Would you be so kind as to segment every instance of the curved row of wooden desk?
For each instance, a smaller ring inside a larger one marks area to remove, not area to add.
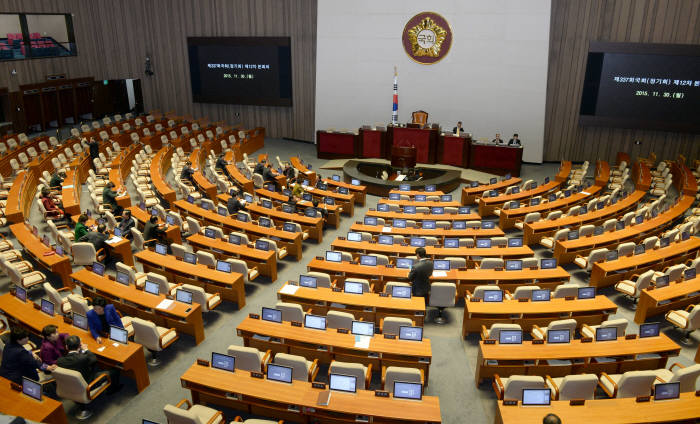
[[[385,219],[385,221],[392,221],[395,219],[399,219],[412,220],[417,222],[426,220],[447,221],[472,221],[481,220],[481,217],[475,212],[470,211],[470,214],[450,214],[446,213],[442,214],[424,213],[417,213],[391,212],[393,211],[385,212],[378,211],[371,207],[370,210],[366,212],[365,216],[374,217]]]
[[[361,205],[365,205],[366,199],[367,187],[362,185],[354,185],[347,182],[338,181],[328,178],[324,178],[322,181],[326,184],[333,187],[340,188],[340,187],[348,189],[350,193],[354,196],[354,203]]]
[[[480,238],[501,237],[506,234],[500,228],[496,227],[492,229],[471,228],[461,229],[442,229],[438,228],[434,229],[412,228],[400,228],[378,225],[366,225],[361,222],[357,222],[351,225],[351,231],[358,232],[366,232],[378,235],[382,234],[421,237],[435,237],[442,241],[446,238]]]
[[[223,260],[232,257],[246,261],[248,267],[256,267],[261,275],[268,276],[273,282],[277,277],[277,254],[273,251],[262,251],[246,245],[238,245],[230,243],[225,240],[210,238],[200,234],[193,234],[187,238],[188,243],[195,249],[202,250],[212,253],[218,259]]]
[[[512,178],[491,184],[481,185],[474,187],[465,187],[462,189],[461,202],[464,205],[471,205],[476,203],[477,199],[481,197],[484,193],[492,190],[496,190],[500,192],[505,191],[508,187],[522,183],[522,179],[518,177],[512,177]]]
[[[32,421],[51,424],[68,424],[68,420],[62,404],[63,403],[43,395],[41,401],[31,398],[20,391],[11,390],[10,381],[2,377],[0,377],[0,404],[0,413],[6,415],[22,417]]]
[[[337,228],[340,222],[340,215],[341,209],[339,205],[327,205],[319,202],[319,207],[324,208],[327,212],[326,222],[335,228]],[[288,201],[288,197],[282,193],[278,192],[273,192],[264,188],[256,189],[255,192],[259,197],[263,197],[271,200],[278,205]],[[311,201],[302,200],[297,202],[297,206],[306,208],[314,205]]]
[[[700,303],[700,277],[690,280],[685,280],[677,282],[671,282],[668,286],[661,288],[656,288],[650,287],[643,290],[640,294],[639,300],[635,314],[634,321],[638,324],[642,324],[650,317],[665,313],[671,310],[683,309],[689,305]]]

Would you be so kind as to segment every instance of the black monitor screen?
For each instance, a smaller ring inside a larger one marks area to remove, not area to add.
[[[482,221],[481,224],[481,228],[484,229],[494,229],[495,227],[495,222],[493,221]]]
[[[499,344],[522,344],[522,330],[501,330],[499,333]]]
[[[124,285],[128,286],[130,283],[130,278],[129,274],[119,271],[117,271],[116,276],[116,281]]]
[[[557,264],[556,259],[552,258],[550,259],[541,259],[540,264],[540,268],[543,269],[553,269],[557,267]]]
[[[508,247],[522,247],[523,245],[523,239],[521,238],[509,238],[508,241]]]
[[[281,311],[276,309],[263,307],[262,310],[262,320],[280,323],[282,322],[282,313]]]
[[[397,258],[396,261],[396,267],[399,268],[405,269],[409,269],[411,268],[413,263],[413,259],[407,258]]]
[[[484,302],[502,302],[503,300],[503,292],[500,290],[485,290],[483,296]]]
[[[578,299],[590,299],[595,298],[596,293],[595,292],[595,287],[580,287],[582,288],[578,288]]]
[[[645,323],[640,325],[640,329],[639,336],[641,338],[651,337],[655,337],[659,335],[660,331],[660,323],[655,322],[653,323]]]
[[[670,276],[668,275],[662,275],[657,277],[654,284],[656,288],[662,288],[668,286],[670,281]]]
[[[222,272],[231,273],[231,263],[225,261],[217,260],[216,266],[216,270]]]
[[[378,243],[380,244],[389,245],[393,245],[393,236],[385,235],[379,235],[378,238]]]
[[[656,401],[672,399],[678,399],[680,395],[680,382],[674,382],[670,383],[666,383],[658,384],[654,385],[654,400]]]
[[[272,364],[267,364],[267,379],[270,380],[287,383],[292,383],[292,373],[293,369],[290,367],[283,366]]]
[[[547,330],[547,343],[570,343],[570,332],[567,328],[562,330]]]
[[[533,290],[531,294],[532,300],[533,301],[549,301],[550,299],[550,291],[547,289],[539,289],[537,290]]]
[[[230,234],[229,237],[229,243],[239,245],[241,244],[241,237],[238,235],[234,234]]]
[[[295,224],[293,223],[284,223],[283,226],[283,231],[288,232],[296,232],[297,230],[297,228]]]
[[[105,269],[105,265],[99,262],[93,262],[92,267],[92,271],[96,274],[103,277]]]
[[[408,205],[403,207],[403,213],[410,214],[415,214],[416,212],[416,206]]]
[[[393,227],[398,228],[406,228],[406,220],[404,219],[394,219],[392,223]]]
[[[400,200],[400,194],[398,193],[389,193],[389,199],[392,200]]]
[[[453,221],[452,228],[455,229],[466,229],[466,221]]]
[[[511,271],[518,270],[522,270],[522,260],[506,260],[505,267],[505,269]]]
[[[445,238],[444,243],[444,247],[447,248],[459,248],[459,239],[455,238]]]
[[[317,286],[317,278],[315,277],[310,276],[306,275],[300,275],[299,282],[300,286],[310,288],[316,288]]]
[[[436,221],[432,220],[424,220],[422,223],[422,228],[425,229],[435,229],[436,227]]]
[[[450,270],[450,261],[448,260],[439,260],[437,259],[433,261],[435,271],[436,270]]]
[[[600,327],[596,329],[595,338],[596,341],[609,341],[617,339],[617,327]]]
[[[409,286],[392,286],[391,295],[392,297],[397,298],[411,298],[412,293],[411,292],[411,287]]]
[[[377,218],[375,217],[365,217],[364,220],[364,225],[375,226],[377,225]]]
[[[403,340],[420,341],[422,340],[423,332],[423,327],[403,326],[399,327],[399,339]]]
[[[415,201],[420,202],[425,202],[427,200],[427,196],[425,195],[420,195],[420,194],[415,196]]]
[[[54,303],[46,299],[41,299],[41,311],[51,316],[53,316],[54,315],[55,307]]]
[[[410,241],[410,245],[414,247],[425,247],[425,238],[417,237],[411,237]]]
[[[686,280],[690,280],[696,278],[696,269],[694,268],[689,268],[685,270],[684,271],[684,279]]]
[[[270,243],[267,241],[258,239],[258,240],[255,241],[255,249],[259,250],[268,251],[270,247]]]
[[[270,228],[272,225],[272,223],[270,219],[265,217],[259,217],[258,220],[258,224],[263,227]]]
[[[360,263],[361,265],[372,266],[376,266],[377,264],[377,257],[372,255],[361,255],[360,259]]]
[[[355,376],[344,375],[331,373],[329,376],[329,388],[330,390],[346,392],[355,393],[357,389],[357,377]]]
[[[212,368],[214,368],[228,371],[233,372],[235,368],[235,357],[223,354],[212,352],[211,359],[211,364]]]

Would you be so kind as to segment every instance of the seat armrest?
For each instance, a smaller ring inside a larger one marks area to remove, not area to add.
[[[381,387],[384,388],[385,383],[386,371],[387,367],[386,365],[382,365],[381,380]]]
[[[179,409],[183,406],[182,405],[186,403],[187,405],[187,410],[189,410],[192,406],[191,402],[187,399],[183,399],[176,404],[175,407]]]
[[[221,419],[222,422],[224,422],[224,419],[222,411],[216,410],[215,414],[208,420],[206,424],[211,424],[217,421],[217,419]]]
[[[481,339],[484,340],[489,338],[488,330],[485,325],[482,325],[481,335]]]
[[[595,332],[588,324],[584,323],[581,328],[583,330],[584,328],[591,332],[591,333],[595,334]]]
[[[550,375],[545,375],[545,380],[549,382],[554,389],[554,391],[551,396],[552,396],[552,400],[557,400],[559,397],[559,389],[555,382],[553,380]]]
[[[319,369],[318,364],[318,359],[314,359],[309,371],[309,381],[313,382],[315,379],[317,375]]]
[[[499,375],[498,374],[494,374],[493,381],[492,385],[499,401],[503,399],[504,390],[504,387]]]
[[[534,339],[534,331],[537,330],[544,334],[544,332],[537,324],[533,324],[532,327],[531,333],[530,333],[533,337]]]
[[[611,383],[613,387],[613,392],[612,394],[608,392],[604,385],[602,385],[599,380],[599,385],[606,393],[609,397],[614,398],[616,397],[617,393],[618,387],[614,380],[605,372],[601,372],[601,380],[604,378],[608,380]]]
[[[242,418],[240,416],[236,416],[234,420],[232,421],[235,422],[243,422]]]
[[[369,389],[372,377],[372,363],[369,363],[367,366],[367,370],[365,382],[365,387],[367,390]]]
[[[677,363],[673,363],[669,368],[669,371],[673,369],[673,368],[677,366],[678,367],[682,369],[682,368],[686,368],[684,366],[679,363],[675,362]]]
[[[267,364],[270,363],[271,359],[271,350],[268,349],[263,356],[261,362],[261,368],[265,373]]]
[[[62,287],[55,290],[60,293],[61,292],[72,292],[71,288],[67,287]]]
[[[106,374],[101,374],[88,385],[86,389],[86,395],[88,399],[92,400],[96,398],[103,392],[111,385],[111,380],[108,373],[104,373]],[[91,392],[93,388],[102,382],[102,380],[106,380],[107,384],[105,385],[94,394],[94,396],[91,396]]]
[[[163,345],[163,340],[165,336],[171,333],[175,333],[175,328],[170,328],[159,337],[159,344],[161,348],[165,348],[176,341],[178,338],[176,333],[176,337],[171,340],[170,341],[167,345]]]

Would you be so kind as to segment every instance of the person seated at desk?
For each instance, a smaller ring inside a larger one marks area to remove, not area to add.
[[[299,200],[300,199],[296,198],[293,194],[290,194],[287,198],[287,199],[284,203],[293,207],[295,211],[298,211],[297,204]]]
[[[87,234],[89,230],[86,224],[89,219],[87,215],[83,213],[79,216],[78,221],[74,229],[74,240],[80,240],[83,236]]]
[[[216,169],[221,170],[224,175],[226,175],[226,177],[230,179],[231,177],[226,167],[230,164],[225,159],[225,153],[221,152],[218,156],[215,166]]]
[[[41,201],[43,206],[46,211],[48,217],[58,219],[62,219],[66,216],[65,212],[56,202],[51,193],[50,189],[47,187],[43,187],[41,191]]]
[[[107,232],[107,228],[105,224],[99,224],[96,229],[96,231],[89,231],[84,235],[76,241],[80,242],[88,242],[94,245],[96,251],[103,249],[108,256],[108,251],[106,242],[110,237]]]
[[[183,168],[181,172],[180,177],[181,180],[185,180],[194,185],[194,182],[193,175],[196,171],[197,170],[191,167],[192,163],[188,160]]]
[[[464,132],[464,128],[462,126],[462,121],[458,121],[457,124],[457,126],[453,128],[453,133],[456,134],[461,134]]]
[[[120,317],[115,308],[112,304],[108,304],[104,298],[100,297],[95,297],[92,304],[92,308],[87,313],[89,331],[97,343],[102,343],[102,336],[108,334],[110,326],[118,327],[123,329],[124,327]]]
[[[253,173],[260,174],[261,176],[265,176],[263,174],[265,169],[266,161],[264,159],[257,163],[254,168]]]
[[[294,168],[288,163],[286,163],[282,173],[288,180],[290,180],[295,177],[295,175]]]
[[[136,223],[135,219],[131,216],[131,210],[125,208],[117,226],[120,230],[123,237],[129,240],[133,237],[130,230],[136,227]]]
[[[508,146],[519,147],[523,146],[522,145],[521,142],[518,137],[518,135],[516,132],[510,140],[509,139]]]
[[[168,251],[170,251],[170,247],[171,241],[166,238],[166,231],[169,225],[165,224],[162,229],[158,223],[158,216],[151,216],[147,222],[145,223],[143,235],[145,241],[151,240],[155,240],[168,246]],[[150,242],[149,245],[153,245],[153,242]]]
[[[66,176],[67,175],[63,172],[56,170],[51,176],[51,178],[49,182],[49,186],[53,189],[57,189],[61,187]]]
[[[320,212],[324,222],[323,224],[325,229],[326,224],[326,220],[328,215],[328,213],[324,203],[324,207],[318,207],[319,203],[318,199],[313,199],[312,202],[313,207],[316,211]]]
[[[495,137],[492,141],[492,143],[497,144],[501,144],[499,145],[505,144],[505,142],[501,137],[500,133],[497,133],[496,132]]]
[[[65,341],[69,334],[65,333],[59,333],[56,325],[47,325],[42,330],[42,334],[43,338],[39,355],[43,363],[49,365],[54,365],[58,359],[66,354],[67,350],[65,345]]]
[[[276,176],[272,169],[272,164],[268,163],[264,169],[262,174],[264,181],[274,183],[277,187],[277,183]]]
[[[295,178],[289,181],[292,186],[292,195],[296,198],[301,198],[304,192],[303,186],[300,184],[299,179]]]
[[[417,296],[424,297],[428,296],[430,289],[430,278],[433,272],[433,262],[427,257],[426,249],[422,247],[418,247],[415,252],[417,257],[417,261],[413,266],[408,276],[408,278],[412,285],[412,290],[413,296]]]
[[[120,374],[119,370],[112,368],[105,371],[100,371],[97,367],[97,360],[96,355],[88,350],[86,344],[83,344],[78,336],[69,336],[66,340],[67,354],[57,360],[57,365],[63,368],[80,372],[85,381],[89,384],[91,382],[101,374],[108,374],[111,383],[109,388],[106,390],[105,394],[113,394],[119,391],[123,386],[119,382]]]
[[[227,201],[227,209],[229,214],[232,215],[236,214],[239,211],[245,209],[246,203],[245,199],[241,199],[242,195],[239,190],[235,195],[230,197]]]
[[[39,356],[23,347],[29,342],[29,334],[24,328],[18,327],[13,327],[10,333],[10,341],[4,348],[0,365],[0,376],[18,384],[22,384],[22,378],[26,377],[35,381],[39,381],[39,375],[37,369],[52,371],[56,368],[56,365],[43,365]]]
[[[110,206],[111,212],[115,217],[120,216],[123,211],[123,207],[118,204],[116,199],[121,196],[125,194],[126,190],[124,187],[120,188],[117,192],[113,190],[115,186],[113,182],[109,181],[105,186],[103,193],[103,203]]]
[[[551,413],[546,415],[543,419],[543,424],[562,424],[561,419],[556,415]]]

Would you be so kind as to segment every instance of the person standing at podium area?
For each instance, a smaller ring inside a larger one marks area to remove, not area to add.
[[[492,141],[492,143],[497,144],[505,144],[505,142],[501,137],[500,133],[496,133],[495,136],[495,137]]]
[[[462,121],[458,121],[457,124],[457,126],[453,128],[453,133],[456,134],[457,134],[459,130],[459,134],[461,134],[464,132],[464,128],[462,126]]]
[[[513,138],[510,139],[508,143],[508,146],[517,147],[521,147],[522,145],[518,137],[518,135],[516,132],[514,135],[513,133]]]
[[[433,262],[427,257],[426,249],[422,247],[418,247],[415,252],[417,257],[417,261],[413,266],[408,276],[408,278],[412,285],[412,292],[413,296],[425,297],[429,294],[430,284],[430,278],[433,272]]]

